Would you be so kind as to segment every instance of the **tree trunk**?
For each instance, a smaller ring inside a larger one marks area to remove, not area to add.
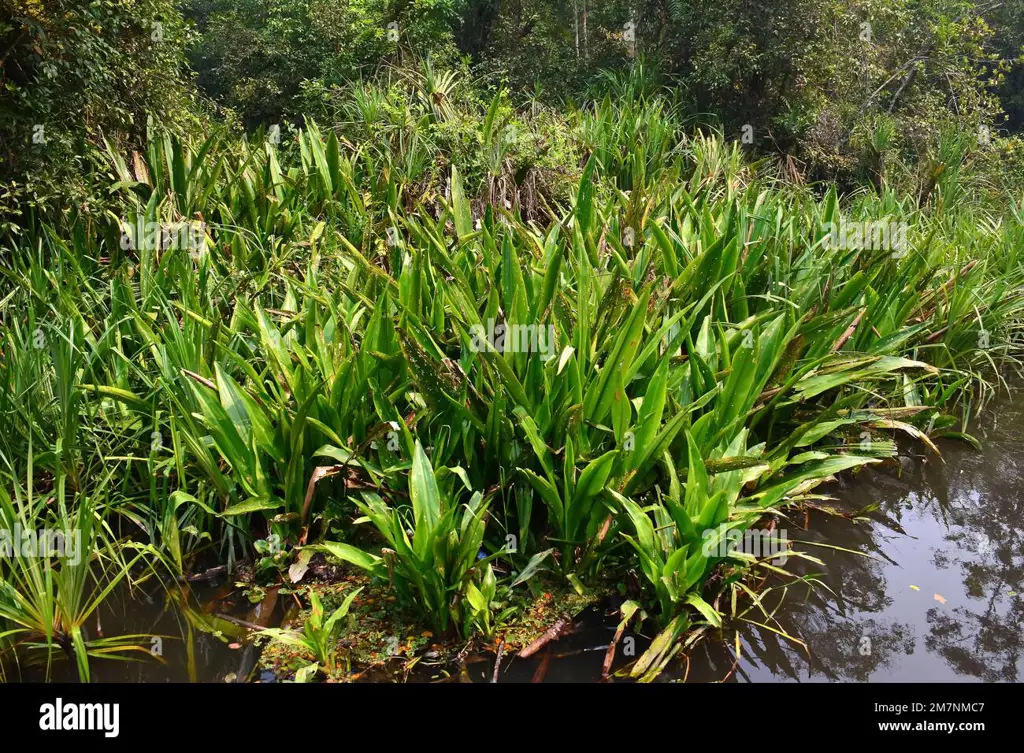
[[[573,0],[574,18],[575,49],[577,60],[580,55],[580,44],[579,21],[578,0]]]
[[[583,14],[582,18],[583,28],[584,58],[585,60],[589,60],[589,51],[588,36],[587,21],[588,15],[587,4],[587,0],[583,0]]]

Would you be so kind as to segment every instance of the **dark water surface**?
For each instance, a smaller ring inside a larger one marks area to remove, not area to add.
[[[790,594],[779,613],[786,630],[806,642],[809,653],[759,628],[741,634],[744,652],[735,675],[745,681],[893,681],[897,682],[1020,681],[1024,676],[1024,510],[1021,491],[1024,478],[1024,447],[1021,428],[1024,417],[1024,394],[999,402],[972,429],[984,445],[981,453],[961,442],[941,442],[942,461],[930,453],[925,457],[904,458],[902,479],[868,470],[832,491],[842,509],[855,512],[874,502],[880,505],[867,524],[821,514],[810,515],[810,531],[791,533],[790,537],[871,554],[871,558],[823,548],[804,547],[826,563],[821,579],[835,594],[818,587],[806,600]],[[690,679],[712,679],[734,662],[710,649],[695,666]]]
[[[1024,393],[995,402],[971,429],[984,445],[980,452],[961,442],[940,442],[941,460],[918,445],[902,450],[914,454],[901,458],[902,473],[868,470],[825,491],[838,499],[832,506],[850,514],[876,502],[880,507],[859,522],[815,511],[790,523],[787,537],[800,549],[822,559],[826,568],[790,559],[788,570],[819,574],[820,586],[791,588],[775,614],[773,626],[803,641],[807,650],[769,630],[746,623],[731,626],[691,651],[688,669],[683,662],[666,670],[661,680],[764,682],[797,681],[1021,681],[1024,677],[1024,510],[1021,491],[1024,476]],[[202,681],[229,682],[248,674],[255,658],[253,650],[193,629],[191,643],[181,639],[186,621],[179,610],[165,607],[163,592],[154,586],[152,600],[127,598],[104,606],[101,626],[106,635],[140,633],[168,635],[161,647],[165,663],[93,661],[94,680],[132,682]],[[599,681],[604,653],[617,618],[591,609],[576,632],[551,645],[546,668],[541,669],[542,657],[503,660],[501,682]],[[233,614],[243,619],[279,622],[284,603],[278,605],[273,620],[225,597],[228,589],[199,591],[196,612]],[[478,683],[491,680],[492,660],[470,663],[461,677]],[[76,679],[70,662],[57,662],[53,679]],[[39,679],[37,669],[23,668],[23,679]],[[637,635],[637,654],[645,648],[646,638]],[[736,631],[742,648],[738,662],[735,655]],[[758,612],[747,617],[763,620]]]

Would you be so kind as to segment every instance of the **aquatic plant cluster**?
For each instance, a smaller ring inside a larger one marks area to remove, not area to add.
[[[416,142],[352,143],[312,123],[274,140],[217,133],[189,143],[152,128],[146,153],[109,152],[110,189],[123,210],[8,240],[0,295],[0,530],[60,530],[80,547],[77,561],[12,549],[0,559],[0,649],[9,662],[29,650],[65,650],[88,680],[90,659],[144,651],[139,636],[91,637],[84,624],[119,583],[155,576],[169,583],[203,563],[252,562],[266,583],[284,580],[290,566],[321,553],[367,572],[441,635],[492,639],[509,617],[502,596],[542,569],[578,590],[597,583],[623,587],[658,635],[632,672],[650,679],[702,628],[721,626],[743,602],[757,602],[753,573],[785,575],[784,558],[807,557],[785,538],[785,514],[829,478],[894,456],[899,433],[931,451],[934,437],[962,435],[963,421],[990,396],[999,369],[1020,355],[1024,233],[1011,195],[989,210],[957,165],[967,158],[964,145],[923,191],[899,191],[885,184],[846,197],[784,181],[720,135],[688,129],[661,95],[623,90],[617,98],[580,108],[568,119],[580,162],[566,166],[566,194],[487,201],[508,169],[499,156],[482,192],[447,165],[443,192],[422,195],[402,167],[421,159]],[[327,666],[338,663],[334,639],[356,594],[328,617],[318,599],[300,642]],[[899,244],[835,241],[836,228],[899,227]],[[487,145],[500,132],[496,104],[464,113]],[[165,243],[144,228],[189,228],[187,242]],[[426,106],[409,117],[447,118]]]

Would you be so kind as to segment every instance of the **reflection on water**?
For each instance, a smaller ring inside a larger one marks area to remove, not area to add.
[[[150,653],[131,652],[124,654],[128,661],[95,657],[89,662],[92,682],[220,682],[250,668],[253,661],[243,661],[244,649],[234,642],[244,631],[235,624],[215,619],[214,610],[238,611],[235,601],[240,596],[227,587],[218,589],[203,587],[194,589],[190,602],[191,622],[180,608],[176,589],[171,596],[159,585],[151,582],[133,592],[118,588],[100,607],[98,617],[91,618],[83,628],[88,640],[105,636],[138,635],[136,643]],[[46,680],[45,653],[23,655],[20,666],[8,668],[8,681],[41,682]],[[79,680],[75,663],[58,651],[50,668],[50,681],[75,683]],[[207,633],[191,625],[206,625]],[[217,636],[214,629],[219,627],[224,629]]]
[[[819,586],[804,598],[791,591],[778,616],[786,631],[806,642],[807,651],[763,629],[741,630],[743,656],[733,677],[741,681],[1022,681],[1022,637],[1024,633],[1024,505],[1020,492],[1024,472],[1020,429],[1024,397],[996,406],[974,429],[984,445],[981,453],[958,441],[940,444],[944,463],[933,455],[902,459],[902,478],[867,470],[855,479],[831,488],[840,508],[851,513],[878,502],[868,524],[818,513],[811,514],[809,530],[792,534],[789,538],[871,554],[871,558],[838,550],[805,546],[828,566],[818,577],[833,593]],[[722,679],[732,666],[735,657],[720,644],[704,646],[689,679]]]

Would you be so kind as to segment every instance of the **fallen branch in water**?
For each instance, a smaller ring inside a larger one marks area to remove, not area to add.
[[[497,649],[497,655],[491,681],[492,684],[497,682],[500,670],[501,662],[503,655],[505,644],[504,640],[502,640]]]
[[[265,629],[265,626],[261,626],[257,624],[250,622],[222,613],[217,613],[213,616],[252,630],[261,631]]]
[[[518,656],[521,658],[527,658],[531,656],[551,642],[558,639],[570,631],[572,625],[572,621],[570,617],[563,616],[558,618],[544,634],[519,652]]]

